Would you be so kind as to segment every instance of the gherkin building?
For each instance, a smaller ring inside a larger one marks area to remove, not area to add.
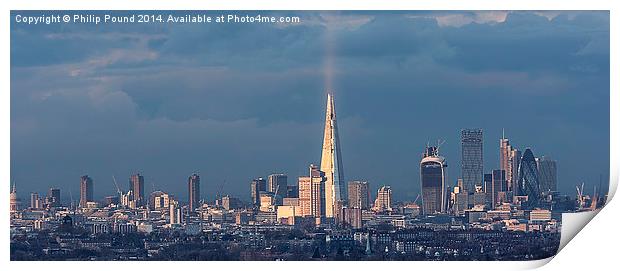
[[[521,159],[519,166],[519,180],[518,178],[519,195],[528,196],[528,201],[530,204],[535,204],[539,201],[540,195],[539,177],[537,165],[535,158],[530,148],[527,148],[524,153]]]

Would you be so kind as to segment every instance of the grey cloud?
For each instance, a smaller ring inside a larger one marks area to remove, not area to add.
[[[578,168],[580,157],[608,154],[606,145],[594,150],[589,143],[609,144],[609,13],[592,12],[546,16],[520,12],[511,13],[502,21],[465,12],[351,12],[333,13],[349,19],[333,30],[333,40],[327,40],[325,13],[301,13],[308,24],[283,27],[264,25],[232,25],[217,27],[182,25],[159,28],[133,27],[101,29],[73,25],[64,29],[11,26],[11,163],[12,177],[23,189],[42,191],[49,182],[75,188],[80,174],[88,173],[96,179],[98,193],[114,192],[109,176],[125,177],[139,169],[150,182],[184,196],[179,184],[196,169],[206,178],[205,193],[212,195],[223,179],[227,179],[227,192],[247,196],[247,179],[277,171],[289,173],[291,183],[297,175],[305,174],[307,163],[318,162],[324,102],[323,67],[327,42],[334,42],[334,83],[347,178],[367,178],[374,184],[392,184],[398,199],[413,199],[419,186],[417,163],[425,143],[440,138],[448,140],[443,149],[449,163],[449,180],[458,178],[458,129],[471,126],[485,128],[485,169],[496,167],[496,141],[504,127],[518,147],[533,146],[536,154],[546,154],[560,160],[562,187],[569,189],[576,177],[608,172],[608,165]],[[472,22],[452,26],[440,25],[433,17],[453,14],[461,14]]]

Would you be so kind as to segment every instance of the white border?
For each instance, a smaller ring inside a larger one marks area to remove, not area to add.
[[[340,1],[315,0],[307,3],[279,0],[233,0],[218,2],[209,2],[186,0],[169,1],[127,0],[87,1],[80,0],[54,1],[34,0],[29,2],[1,1],[0,29],[3,39],[1,50],[2,60],[0,83],[2,102],[0,109],[2,132],[0,163],[0,179],[5,181],[0,197],[7,203],[9,194],[10,142],[10,115],[9,34],[10,10],[37,10],[41,9],[58,10],[94,10],[155,9],[188,10],[400,10],[591,10],[611,10],[611,75],[618,75],[618,56],[616,52],[619,44],[617,32],[619,28],[617,1],[607,0],[531,0],[509,1],[467,0],[420,1],[402,0],[383,1],[361,0],[348,2]],[[549,260],[530,262],[443,262],[439,264],[432,262],[294,262],[282,263],[260,262],[120,262],[77,263],[71,262],[47,262],[42,265],[35,262],[9,262],[9,235],[5,233],[0,237],[4,244],[1,248],[3,259],[4,270],[11,268],[45,269],[76,268],[88,268],[92,270],[109,270],[119,268],[147,268],[151,269],[200,268],[251,269],[255,270],[270,269],[282,269],[315,270],[325,268],[357,269],[364,270],[390,268],[467,270],[472,269],[481,270],[500,268],[506,270],[535,268],[544,264]],[[586,232],[577,235],[571,243],[575,243],[575,247],[569,245],[544,269],[571,270],[578,268],[594,268],[613,265],[615,260],[619,235],[615,233],[618,223],[617,214],[620,208],[616,202],[610,201],[605,209],[593,219],[594,223],[586,226]],[[620,111],[617,76],[612,76],[610,101],[611,113],[611,139],[620,138],[618,127]],[[615,191],[620,173],[619,162],[620,149],[618,143],[612,140],[610,161],[611,171],[610,198]],[[5,225],[9,224],[8,208],[2,208]]]

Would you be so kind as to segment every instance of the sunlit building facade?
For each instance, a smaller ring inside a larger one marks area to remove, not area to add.
[[[328,94],[327,100],[326,119],[325,118],[324,134],[320,170],[325,173],[325,213],[327,218],[332,218],[334,215],[336,202],[345,199],[344,174],[342,163],[341,149],[340,144],[337,124],[334,98],[332,94]]]

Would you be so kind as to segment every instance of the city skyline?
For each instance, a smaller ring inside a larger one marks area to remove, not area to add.
[[[475,209],[477,192],[484,193],[485,201],[494,209],[498,203],[512,202],[513,197],[524,196],[533,200],[527,203],[537,207],[542,196],[560,193],[557,189],[557,161],[543,157],[534,157],[531,148],[526,148],[522,158],[519,150],[511,145],[503,130],[499,145],[500,161],[500,169],[494,169],[489,173],[485,173],[482,167],[484,134],[483,129],[461,129],[461,176],[455,184],[449,184],[446,177],[447,164],[444,157],[440,156],[439,149],[446,141],[438,141],[436,146],[426,146],[420,166],[420,182],[421,190],[413,203],[421,196],[421,213],[427,215],[449,212],[449,206],[465,206]],[[339,209],[349,205],[350,196],[343,195],[345,180],[343,176],[342,161],[336,116],[335,98],[333,94],[328,92],[320,167],[311,164],[309,177],[299,176],[298,182],[292,184],[306,199],[298,199],[303,213],[311,214],[317,218],[338,219]],[[175,199],[176,203],[170,203],[171,212],[181,212],[171,205],[182,203],[183,197],[175,196],[159,190],[149,192],[147,197],[144,190],[145,185],[144,176],[137,172],[130,177],[129,190],[125,193],[118,185],[113,175],[113,180],[118,195],[106,195],[104,201],[93,199],[93,180],[88,175],[80,176],[80,191],[79,208],[86,208],[89,204],[114,203],[133,208],[147,206],[157,209],[157,198],[164,194]],[[250,199],[249,206],[282,205],[284,198],[296,198],[289,195],[288,175],[281,173],[274,173],[267,176],[267,180],[259,177],[250,181]],[[240,200],[223,191],[223,183],[212,201],[200,197],[200,176],[194,172],[188,179],[187,206],[190,210],[196,210],[201,203],[213,202],[219,206],[224,198]],[[375,201],[382,202],[379,208],[375,202],[374,208],[389,209],[392,201],[392,192],[390,186],[382,185]],[[49,196],[40,202],[38,192],[30,192],[30,208],[38,208],[44,205],[46,201],[56,202],[59,197]],[[354,196],[352,208],[361,208],[360,188],[354,188],[358,194]],[[512,174],[512,167],[517,169],[516,182],[511,186],[506,178],[506,173]],[[387,187],[389,191],[389,204],[380,198],[381,191]],[[360,181],[347,181],[347,191],[358,185]],[[470,199],[464,204],[457,199],[464,193]],[[15,184],[10,193],[16,196]],[[367,182],[363,182],[367,193],[369,187]],[[366,201],[370,202],[372,198],[369,193]],[[241,197],[240,203],[245,202],[245,197]],[[74,204],[72,196],[69,206]]]
[[[272,46],[283,54],[251,50],[240,59],[216,54],[213,48],[185,42],[190,38],[184,31],[197,31],[197,38],[220,33],[218,28],[181,26],[153,29],[133,40],[123,39],[140,31],[129,26],[126,30],[112,29],[96,44],[76,50],[62,51],[63,46],[98,32],[89,26],[49,27],[47,36],[26,25],[11,25],[11,56],[11,183],[15,183],[21,199],[26,199],[31,191],[44,195],[50,186],[62,188],[62,199],[79,198],[79,177],[87,174],[93,179],[96,200],[116,192],[111,176],[116,176],[125,191],[128,177],[138,172],[145,175],[144,193],[159,189],[185,199],[187,176],[195,172],[201,176],[201,195],[212,200],[221,185],[229,194],[248,199],[248,181],[274,173],[286,173],[291,180],[306,175],[308,163],[319,164],[324,99],[323,60],[294,52],[303,51],[323,55],[326,22],[341,22],[333,27],[334,58],[333,90],[338,100],[339,126],[347,181],[361,179],[369,181],[371,192],[383,185],[391,185],[396,200],[413,200],[420,191],[417,155],[427,142],[443,138],[442,156],[448,161],[447,185],[453,185],[460,176],[460,128],[481,128],[484,132],[484,173],[500,168],[498,144],[504,127],[512,145],[523,151],[530,146],[537,157],[545,156],[557,161],[559,191],[573,195],[575,185],[585,182],[587,192],[609,173],[609,165],[578,157],[608,157],[609,132],[608,12],[541,14],[530,12],[496,12],[497,18],[479,22],[468,12],[356,13],[300,13],[307,24],[279,28],[267,26],[224,26],[232,34],[223,44],[235,44],[239,39],[252,38],[259,33],[275,38],[290,34],[318,41],[301,48],[281,43]],[[145,75],[143,68],[155,69],[173,59],[181,59],[179,73],[157,70],[165,82]],[[520,45],[536,55],[502,43],[502,30],[528,41]],[[463,35],[499,38],[495,41],[484,39],[478,46],[493,57],[467,59],[481,55]],[[519,36],[519,27],[526,25],[535,33],[549,33],[549,37]],[[373,50],[379,37],[384,41],[394,56]],[[463,15],[464,23],[446,22],[447,15]],[[41,48],[57,48],[60,55],[45,55]],[[503,56],[501,45],[520,57]],[[263,66],[244,65],[252,57]],[[29,50],[41,58],[33,59],[20,50]],[[117,75],[119,71],[132,73],[133,79]],[[408,51],[399,46],[421,44]],[[426,35],[425,28],[443,35]],[[502,60],[500,64],[486,61],[494,58]],[[573,31],[562,30],[564,26],[574,26]],[[77,153],[89,152],[87,160]],[[591,148],[592,141],[604,146]],[[411,31],[397,25],[411,25]],[[285,70],[284,78],[275,76]]]

